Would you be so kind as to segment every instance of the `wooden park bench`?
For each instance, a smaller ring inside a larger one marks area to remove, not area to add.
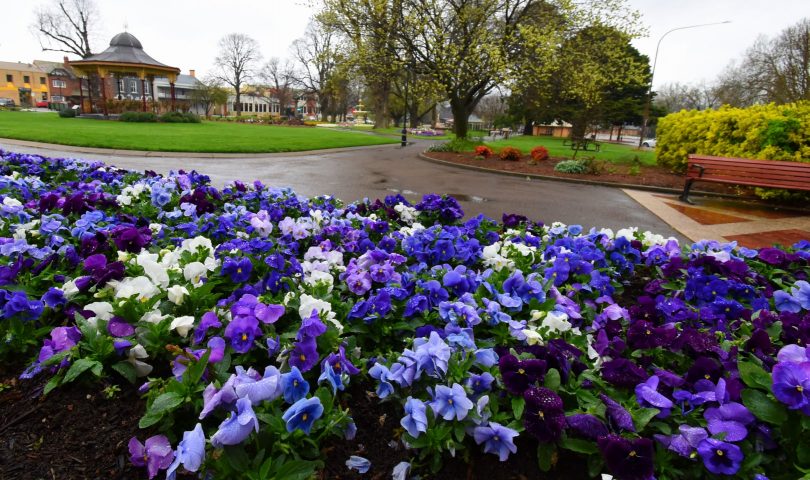
[[[687,203],[692,203],[688,198],[692,186],[695,181],[702,181],[759,187],[803,190],[810,191],[810,163],[806,163],[717,157],[716,156],[694,155],[689,155],[684,190],[679,199]]]
[[[592,151],[599,152],[601,148],[601,143],[598,142],[591,138],[579,137],[569,137],[563,140],[563,146],[569,146],[570,144],[572,150],[579,151],[579,150],[586,151]]]

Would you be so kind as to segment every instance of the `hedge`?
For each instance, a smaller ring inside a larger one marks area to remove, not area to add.
[[[726,106],[716,110],[687,110],[669,115],[659,120],[658,130],[657,163],[680,173],[685,171],[689,154],[701,154],[728,157],[805,162],[810,162],[810,102],[801,102],[796,104],[774,105],[759,105],[747,108],[734,108]]]

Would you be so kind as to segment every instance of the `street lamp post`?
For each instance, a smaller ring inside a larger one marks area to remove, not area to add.
[[[409,72],[406,65],[405,70],[406,76],[404,86],[404,103],[405,107],[403,117],[403,127],[401,133],[401,147],[403,148],[407,147],[407,137],[408,115],[409,110],[408,101],[408,88]]]
[[[652,96],[653,82],[660,45],[663,39],[670,33],[680,30],[732,23],[728,20],[726,21],[709,23],[685,26],[674,28],[664,33],[659,39],[657,43],[653,64],[651,72],[650,82],[647,94],[643,116],[643,121],[638,143],[639,149],[642,145],[646,136],[649,120]]]

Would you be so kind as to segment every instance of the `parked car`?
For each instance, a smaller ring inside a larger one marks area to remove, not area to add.
[[[49,106],[49,102],[47,101],[40,101],[36,103],[36,107],[39,108],[48,108]]]
[[[655,148],[656,144],[656,139],[654,138],[650,139],[647,139],[642,142],[642,146],[644,147],[651,148]]]
[[[13,99],[4,98],[0,98],[0,107],[14,107],[15,103]]]

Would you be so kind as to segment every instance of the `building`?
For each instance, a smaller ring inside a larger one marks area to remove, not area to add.
[[[200,106],[194,104],[193,99],[193,92],[202,84],[196,77],[195,70],[190,70],[188,75],[182,74],[177,75],[174,85],[176,102],[181,106],[181,109],[191,111],[195,113],[203,115],[205,114]],[[153,82],[154,92],[157,94],[155,98],[159,104],[167,104],[171,102],[171,85],[168,78],[164,77],[156,77]]]
[[[554,121],[550,123],[544,124],[533,125],[532,132],[532,136],[550,136],[562,138],[570,137],[572,126],[570,123],[563,121]]]
[[[64,57],[63,63],[40,60],[34,60],[33,64],[37,66],[47,73],[47,82],[50,94],[49,107],[56,109],[60,109],[72,107],[74,105],[79,105],[81,101],[80,86],[80,81],[76,73],[68,64],[68,58]]]
[[[38,102],[49,100],[49,94],[47,72],[36,65],[18,62],[0,62],[0,98],[12,99],[16,105],[24,107],[33,107]]]

